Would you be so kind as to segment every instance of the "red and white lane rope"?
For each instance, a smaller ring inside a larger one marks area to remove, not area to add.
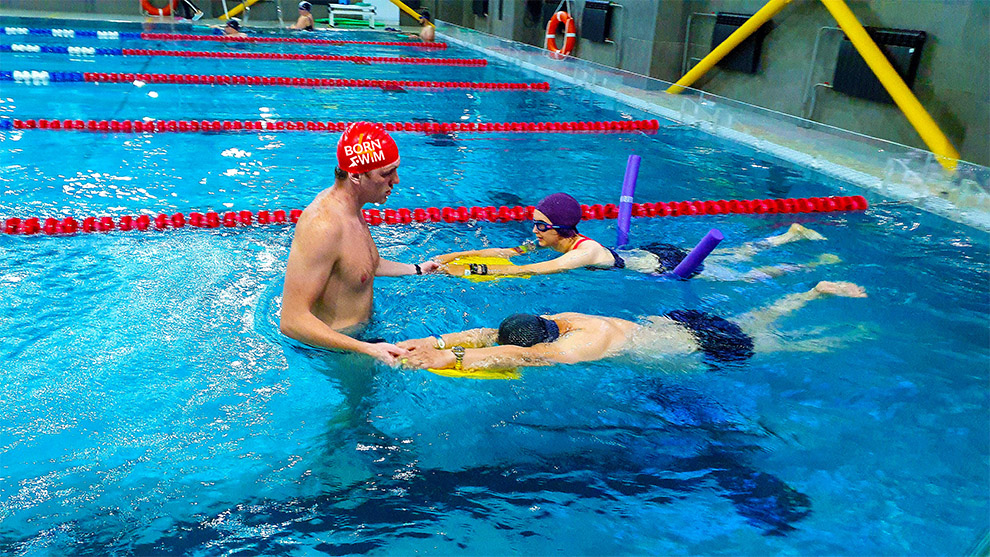
[[[487,59],[469,58],[425,58],[405,56],[399,57],[289,53],[264,52],[198,51],[176,50],[102,48],[14,43],[9,45],[0,43],[0,52],[56,54],[66,54],[70,56],[140,56],[220,59],[273,60],[349,62],[368,65],[375,64],[392,64],[483,67],[487,65]]]
[[[408,41],[359,41],[301,38],[263,37],[248,36],[244,37],[237,37],[222,35],[204,35],[182,34],[152,33],[141,33],[139,38],[147,40],[184,41],[206,41],[248,43],[281,43],[304,44],[338,46],[351,45],[395,46],[442,50],[447,48],[447,44],[440,42],[431,43]]]
[[[92,38],[100,40],[146,40],[169,41],[209,41],[239,43],[279,43],[329,45],[364,45],[412,47],[428,49],[446,49],[448,44],[440,42],[427,43],[416,41],[356,41],[332,39],[320,39],[297,37],[267,37],[249,36],[237,37],[220,34],[214,35],[181,34],[171,33],[144,33],[120,31],[60,29],[37,28],[5,27],[0,29],[1,33],[8,35],[33,36],[51,36],[57,38]]]
[[[308,78],[281,76],[254,76],[219,74],[196,75],[192,74],[129,73],[111,72],[52,72],[32,70],[20,70],[8,71],[0,70],[0,81],[12,81],[20,84],[42,86],[65,82],[114,83],[154,83],[186,85],[222,85],[231,86],[240,85],[351,88],[379,88],[387,90],[410,89],[461,89],[484,90],[520,90],[549,91],[548,82],[449,82],[418,80],[360,79],[340,78]]]
[[[343,132],[351,122],[295,121],[227,120],[167,120],[116,120],[0,119],[0,129],[31,130],[38,129],[122,133],[175,133],[262,131],[314,131]],[[493,132],[528,132],[533,133],[564,132],[620,133],[627,132],[650,132],[659,129],[659,120],[631,120],[624,121],[568,122],[508,122],[486,123],[460,122],[447,123],[427,122],[389,122],[383,123],[387,131],[426,133],[430,134],[460,132],[488,133]]]
[[[253,212],[245,210],[220,214],[215,211],[150,215],[85,217],[80,221],[72,217],[58,218],[6,218],[2,233],[10,235],[32,235],[42,233],[49,235],[63,235],[79,233],[121,231],[148,231],[184,228],[231,228],[258,225],[283,225],[297,222],[302,211],[296,209]],[[632,216],[641,217],[692,216],[730,214],[782,214],[848,211],[864,211],[869,208],[866,199],[859,195],[804,198],[664,202],[632,204]],[[523,221],[532,219],[534,206],[497,207],[493,206],[443,207],[384,209],[367,209],[363,211],[364,218],[370,225],[436,222],[461,223],[481,221],[496,222]],[[610,204],[581,205],[583,220],[613,219],[618,217],[618,205]]]
[[[121,49],[121,56],[158,56],[204,58],[239,59],[303,60],[310,61],[338,61],[368,64],[402,64],[482,67],[487,65],[487,59],[453,58],[382,57],[377,56],[333,55],[285,53],[220,52],[140,49]]]

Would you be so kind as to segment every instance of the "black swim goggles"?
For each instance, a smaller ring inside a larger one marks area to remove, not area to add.
[[[574,228],[569,226],[554,225],[548,222],[534,220],[533,222],[536,229],[540,232],[545,232],[552,229],[554,230],[571,229]]]

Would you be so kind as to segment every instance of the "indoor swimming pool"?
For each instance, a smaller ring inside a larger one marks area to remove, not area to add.
[[[624,271],[593,271],[481,282],[439,275],[378,278],[372,331],[390,341],[492,325],[513,312],[581,312],[636,319],[689,307],[729,317],[811,288],[820,280],[851,281],[866,288],[867,299],[823,298],[780,321],[777,336],[817,350],[759,354],[743,364],[722,366],[640,357],[524,370],[515,380],[472,380],[380,365],[367,358],[302,347],[280,335],[278,321],[292,225],[0,236],[0,553],[14,555],[285,554],[731,554],[962,554],[986,535],[990,484],[988,234],[797,164],[457,43],[442,50],[383,45],[231,44],[189,41],[108,40],[0,34],[0,44],[258,53],[285,52],[390,58],[485,59],[484,66],[360,62],[3,52],[0,71],[268,76],[487,83],[548,83],[548,89],[338,87],[63,81],[41,85],[0,81],[0,121],[63,120],[467,123],[658,120],[658,129],[604,132],[392,132],[401,152],[400,180],[384,208],[531,206],[550,193],[565,190],[585,204],[617,203],[627,158],[642,156],[636,202],[864,195],[870,210],[788,214],[730,214],[632,219],[632,245],[661,241],[688,247],[717,227],[729,248],[781,233],[795,221],[827,237],[761,251],[737,269],[788,263],[794,270],[770,281],[672,281]],[[23,219],[302,209],[332,182],[338,132],[313,130],[156,132],[19,129],[0,128],[0,221]],[[518,244],[532,237],[531,221],[384,224],[370,228],[383,258],[415,263],[449,251]],[[617,231],[614,219],[584,221],[579,231],[610,246]],[[388,42],[394,33],[326,32],[321,37]],[[50,29],[43,19],[0,21],[0,25]],[[839,261],[810,268],[825,253]]]

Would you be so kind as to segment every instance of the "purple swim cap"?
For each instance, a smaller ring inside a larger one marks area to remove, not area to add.
[[[576,225],[581,221],[582,215],[581,207],[577,200],[568,194],[564,193],[555,193],[543,198],[535,208],[545,215],[553,225],[575,229]]]

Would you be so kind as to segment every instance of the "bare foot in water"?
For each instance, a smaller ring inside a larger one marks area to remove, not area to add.
[[[823,235],[798,223],[793,223],[789,228],[787,232],[781,235],[770,239],[775,240],[777,245],[802,240],[822,241],[827,239]]]
[[[867,295],[864,288],[851,282],[841,282],[821,281],[812,289],[819,294],[858,298],[865,298]]]
[[[749,242],[737,248],[726,248],[715,250],[714,255],[720,259],[732,261],[741,261],[748,260],[760,250],[802,240],[822,241],[827,239],[822,234],[794,222],[785,233],[773,236],[754,242]]]
[[[819,256],[815,261],[811,262],[808,266],[813,268],[822,265],[826,265],[840,263],[841,259],[837,255],[829,253],[824,253]]]

